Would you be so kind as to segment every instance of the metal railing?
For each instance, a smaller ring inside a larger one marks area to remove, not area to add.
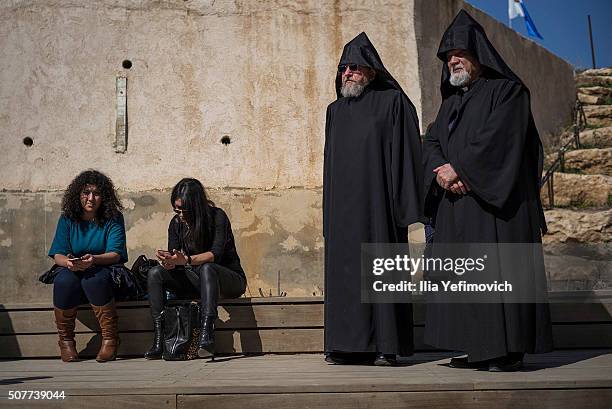
[[[558,150],[556,159],[550,166],[542,179],[540,187],[541,188],[545,185],[547,186],[548,196],[548,208],[554,208],[554,172],[558,171],[565,172],[565,152],[573,148],[573,144],[577,150],[581,147],[580,138],[580,133],[587,125],[587,119],[581,102],[577,97],[573,112],[573,137]]]

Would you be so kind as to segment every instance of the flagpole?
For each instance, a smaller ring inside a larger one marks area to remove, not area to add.
[[[592,16],[588,15],[588,23],[589,35],[591,51],[592,59],[592,68],[594,69],[596,68],[595,55],[594,45],[593,41],[592,30],[591,17]]]

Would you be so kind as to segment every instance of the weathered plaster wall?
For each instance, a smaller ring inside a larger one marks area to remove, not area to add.
[[[335,98],[334,79],[343,45],[361,31],[366,31],[389,67],[413,99],[418,100],[418,75],[416,59],[411,1],[390,0],[216,1],[176,0],[168,1],[106,0],[91,2],[78,0],[15,0],[0,3],[0,139],[3,144],[0,188],[37,190],[63,189],[74,175],[88,166],[107,172],[122,189],[136,191],[171,187],[180,176],[191,175],[214,187],[283,188],[295,186],[321,186],[325,107]],[[115,154],[112,144],[115,130],[115,78],[120,74],[128,77],[129,140],[127,154]],[[35,143],[28,149],[22,143],[23,137],[31,137]],[[124,58],[134,62],[130,70],[121,68]],[[229,146],[219,143],[224,134],[232,138]]]
[[[461,0],[415,0],[415,25],[418,53],[419,81],[421,88],[422,125],[423,129],[435,119],[441,101],[439,89],[442,62],[435,56],[443,33],[462,6],[483,26],[490,40],[504,59],[529,88],[532,96],[531,104],[535,119],[545,145],[551,144],[552,135],[571,121],[572,110],[576,95],[573,74],[573,68],[569,63],[553,54],[533,41],[522,36],[488,15]]]
[[[361,31],[366,31],[388,67],[418,106],[418,76],[413,23],[413,2],[400,0],[260,0],[238,1],[185,0],[152,1],[136,0],[13,0],[0,2],[0,138],[3,150],[0,165],[0,189],[6,190],[0,197],[0,259],[5,279],[0,287],[0,300],[15,302],[50,299],[51,289],[34,282],[38,274],[50,265],[46,255],[58,217],[61,192],[76,174],[88,167],[106,172],[120,189],[127,205],[128,243],[131,263],[139,253],[149,254],[166,243],[167,223],[172,213],[167,200],[169,189],[183,176],[197,177],[210,189],[213,197],[230,215],[253,296],[259,288],[276,290],[277,272],[281,270],[281,288],[293,296],[322,294],[321,190],[325,108],[335,98],[334,79],[343,45]],[[128,151],[124,154],[115,154],[115,79],[120,75],[128,78]],[[134,64],[130,70],[122,68],[122,61],[128,59]],[[34,139],[31,148],[21,142],[26,136]],[[219,141],[226,135],[232,139],[228,146]]]
[[[155,1],[135,0],[9,0],[0,2],[0,190],[0,261],[4,269],[0,297],[5,302],[51,301],[51,288],[35,281],[51,262],[46,256],[58,217],[62,190],[77,173],[89,167],[106,172],[119,188],[125,205],[130,263],[138,254],[149,254],[166,243],[167,223],[172,215],[168,201],[169,189],[183,176],[197,177],[209,187],[213,199],[229,213],[253,296],[259,288],[276,290],[277,271],[281,271],[281,289],[294,296],[322,294],[321,188],[325,107],[335,98],[333,81],[342,46],[361,31],[366,31],[386,64],[425,118],[423,125],[433,120],[439,101],[437,91],[440,64],[434,55],[441,34],[459,6],[457,1],[348,0],[242,1],[182,0]],[[526,63],[516,69],[534,91],[534,107],[541,129],[543,106],[562,119],[553,95],[565,104],[565,90],[546,80],[534,88],[535,79],[557,66],[555,57],[502,28],[487,17],[476,13],[487,29],[493,26],[491,37],[511,64],[520,52],[542,65],[528,75]],[[115,111],[115,78],[120,75],[128,77],[129,145],[126,154],[114,153]],[[423,241],[421,226],[412,227],[412,239]],[[134,62],[130,70],[120,67],[125,58]],[[507,58],[504,43],[518,49]],[[24,136],[34,139],[31,148],[22,143]],[[231,138],[229,146],[219,143],[225,134]]]
[[[228,212],[237,243],[237,248],[244,268],[247,273],[249,285],[248,295],[259,296],[259,287],[268,293],[271,288],[277,294],[277,275],[280,271],[281,290],[295,296],[321,295],[323,287],[323,241],[321,233],[321,189],[307,189],[297,188],[280,192],[249,189],[214,189],[209,192],[212,199]],[[46,255],[52,241],[60,209],[61,193],[42,193],[0,193],[0,263],[3,267],[3,276],[0,288],[0,299],[4,302],[18,302],[51,301],[52,288],[36,281],[39,275],[53,263]],[[150,191],[134,193],[120,193],[124,204],[129,257],[132,262],[140,253],[154,258],[154,249],[166,247],[168,222],[174,214],[169,203],[169,191]]]
[[[280,289],[291,296],[323,295],[323,251],[321,197],[321,189],[292,188],[283,190],[239,189],[209,189],[209,195],[216,204],[226,210],[231,221],[239,255],[248,278],[248,296],[259,296],[259,287],[267,294],[271,288],[273,295],[277,295],[277,278],[280,271]],[[46,255],[52,241],[60,211],[62,192],[15,193],[3,191],[0,195],[0,264],[2,268],[2,284],[0,288],[0,299],[5,303],[52,302],[52,287],[39,283],[36,278],[53,263]],[[140,253],[153,258],[155,249],[167,246],[167,226],[174,214],[169,203],[170,191],[119,192],[125,208],[124,212],[130,265]],[[411,240],[423,242],[423,229],[416,225],[411,228]]]

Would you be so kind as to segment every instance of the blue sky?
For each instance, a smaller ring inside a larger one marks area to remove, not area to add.
[[[539,32],[545,40],[529,37],[526,31],[524,22],[522,18],[512,20],[512,28],[535,41],[572,64],[577,68],[591,68],[591,54],[588,33],[587,15],[591,14],[596,63],[597,67],[612,66],[612,0],[523,0],[526,7]],[[508,26],[508,0],[466,0],[466,2],[484,11]]]

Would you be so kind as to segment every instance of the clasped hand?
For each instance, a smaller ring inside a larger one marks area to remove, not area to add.
[[[434,169],[433,172],[436,173],[436,181],[443,189],[448,190],[456,194],[463,195],[467,194],[470,190],[469,186],[464,182],[460,179],[458,175],[450,164],[451,163],[447,163]]]
[[[187,261],[185,255],[181,252],[174,249],[170,252],[163,250],[156,250],[156,256],[161,263],[162,266],[167,270],[174,269],[178,265],[185,265]]]

